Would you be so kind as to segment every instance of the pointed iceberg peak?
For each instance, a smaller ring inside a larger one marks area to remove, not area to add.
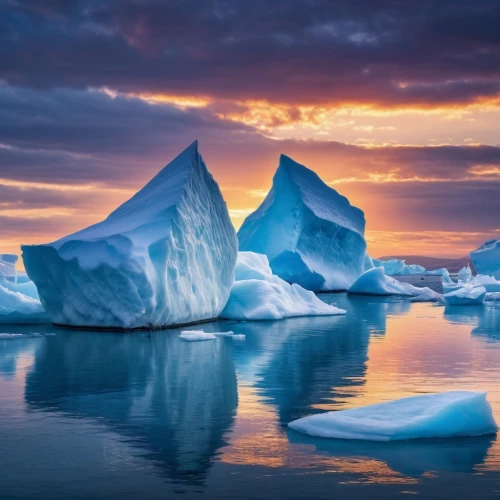
[[[220,190],[197,151],[197,140],[163,169],[145,186],[101,222],[47,245],[22,246],[26,271],[37,286],[42,302],[54,323],[74,326],[124,328],[161,327],[215,319],[225,306],[233,281],[237,250],[236,235]]]
[[[363,212],[349,203],[349,200],[330,187],[313,171],[282,154],[273,181],[273,187],[261,206],[245,220],[238,234],[240,251],[250,251],[267,255],[272,271],[286,281],[296,283],[309,290],[346,290],[360,274],[372,266],[371,260],[366,258],[366,243],[364,239],[365,220]]]

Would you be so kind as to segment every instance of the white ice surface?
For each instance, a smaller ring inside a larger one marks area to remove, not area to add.
[[[24,263],[28,274],[37,285],[41,300],[54,323],[74,326],[131,328],[179,325],[218,317],[226,303],[234,280],[234,268],[237,252],[237,239],[224,201],[218,186],[208,171],[195,142],[171,162],[134,196],[114,211],[103,221],[50,244],[23,246]]]
[[[321,300],[311,291],[306,290],[297,284],[289,284],[271,272],[267,256],[251,252],[239,252],[235,270],[235,279],[228,302],[221,315],[223,318],[239,320],[277,320],[290,317],[303,316],[334,315],[345,314],[345,310],[327,304]]]
[[[484,303],[486,294],[486,290],[483,286],[473,287],[469,285],[453,291],[448,293],[445,293],[443,297],[447,305],[452,306],[475,305],[480,305]]]
[[[364,238],[365,221],[363,212],[349,203],[348,199],[324,183],[315,173],[286,156],[281,155],[279,166],[274,176],[272,188],[259,208],[246,219],[238,233],[240,251],[250,251],[267,255],[274,274],[291,283],[296,283],[309,290],[346,290],[360,274],[373,265],[366,253],[366,242]]]
[[[396,295],[412,297],[413,301],[440,301],[442,296],[438,293],[426,287],[424,288],[416,287],[410,284],[401,282],[391,277],[385,275],[384,267],[374,267],[363,274],[357,279],[349,289],[349,293],[367,295]]]
[[[324,413],[299,419],[289,423],[289,427],[296,431],[318,437],[378,441],[408,440],[410,439],[460,437],[494,434],[497,430],[491,407],[486,398],[486,392],[451,391],[438,394],[416,396],[358,408]]]
[[[471,259],[478,274],[489,275],[494,277],[500,280],[500,240],[489,240],[480,247],[470,253]]]

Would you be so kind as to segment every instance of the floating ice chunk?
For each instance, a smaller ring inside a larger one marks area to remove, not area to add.
[[[472,278],[472,273],[470,268],[467,264],[466,268],[465,266],[461,269],[459,270],[458,275],[458,282],[464,284],[471,282]]]
[[[491,407],[486,398],[486,392],[451,391],[438,394],[416,396],[358,408],[324,413],[299,419],[288,424],[293,430],[313,436],[329,438],[381,441],[405,440],[423,438],[441,438],[475,436],[497,433],[497,425],[493,416]]]
[[[182,331],[178,338],[182,339],[182,340],[191,342],[198,341],[205,341],[217,339],[215,335],[211,333],[207,333],[201,330],[197,330],[195,331]]]
[[[218,186],[208,171],[195,141],[130,199],[114,211],[103,221],[50,244],[22,246],[26,270],[37,286],[42,302],[54,323],[75,326],[129,328],[147,327],[154,328],[197,322],[217,318],[227,302],[234,277],[234,268],[237,252],[237,239],[224,201]]]
[[[0,333],[0,340],[11,340],[18,339],[26,336],[22,334],[6,333]]]
[[[359,275],[373,265],[366,253],[366,242],[364,238],[365,221],[363,212],[350,204],[346,198],[328,186],[312,171],[294,161],[285,155],[281,155],[279,166],[274,176],[272,189],[258,209],[247,217],[238,233],[240,251],[250,251],[267,255],[274,274],[291,283],[296,283],[309,290],[346,290]]]
[[[391,277],[385,275],[384,267],[374,267],[363,274],[357,279],[349,289],[349,293],[355,294],[374,295],[398,295],[411,297],[415,301],[437,301],[441,300],[441,295],[428,288],[419,288],[407,283],[403,283]]]
[[[500,301],[500,292],[489,292],[491,293],[487,293],[485,297],[485,301],[493,301],[495,302]]]
[[[481,275],[480,274],[472,279],[471,283],[474,287],[481,286],[485,288],[488,293],[500,292],[500,281],[496,280],[493,276]]]
[[[234,336],[234,332],[230,331],[226,331],[228,332],[210,332],[212,335],[224,337],[232,337]]]
[[[500,240],[495,240],[493,239],[486,242],[480,247],[470,253],[471,260],[478,274],[489,275],[494,277],[500,280]]]
[[[410,297],[410,301],[415,302],[443,302],[443,295],[427,287],[416,287],[415,294],[418,290],[418,295]]]
[[[304,316],[332,315],[345,314],[345,311],[322,301],[312,292],[307,290],[296,284],[289,284],[271,272],[267,256],[250,252],[239,252],[235,272],[235,279],[228,302],[220,316],[228,319],[245,320],[277,320],[289,317]]]
[[[231,338],[235,340],[245,340],[246,336],[243,334],[233,334]]]
[[[475,305],[481,305],[485,302],[486,290],[483,286],[475,287],[470,286],[466,286],[457,290],[444,294],[444,299],[447,305],[452,306]]]

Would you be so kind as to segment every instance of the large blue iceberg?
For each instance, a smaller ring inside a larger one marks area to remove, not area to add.
[[[249,251],[267,255],[274,274],[291,283],[296,283],[309,290],[315,291],[328,290],[347,290],[356,278],[367,269],[374,266],[366,253],[366,242],[364,238],[365,221],[363,212],[350,204],[347,198],[325,184],[316,173],[297,163],[285,155],[281,155],[279,166],[274,176],[272,189],[258,209],[247,217],[238,233],[240,251]]]
[[[493,416],[491,407],[486,398],[486,392],[451,391],[438,394],[416,396],[388,402],[352,409],[328,412],[299,419],[289,423],[289,428],[313,436],[329,438],[380,441],[407,440],[421,438],[438,438],[476,436],[496,433],[497,426]]]
[[[120,328],[127,329],[144,327],[151,328],[197,322],[216,318],[225,306],[234,280],[234,268],[237,255],[237,239],[224,201],[218,186],[208,171],[195,141],[138,192],[101,222],[49,244],[22,247],[25,266],[29,277],[36,283],[42,303],[54,323],[74,326]]]

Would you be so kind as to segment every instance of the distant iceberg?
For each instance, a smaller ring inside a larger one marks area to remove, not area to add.
[[[38,292],[33,282],[22,280],[22,283],[18,283],[18,274],[16,269],[16,265],[18,260],[18,255],[14,254],[0,254],[0,324],[33,324],[46,323],[50,322],[49,318],[43,307],[38,299]]]
[[[500,292],[500,281],[496,279],[492,276],[482,275],[478,274],[476,277],[472,278],[471,283],[473,287],[481,286],[485,288],[487,293],[495,293]]]
[[[295,283],[309,290],[315,291],[328,290],[347,290],[357,277],[373,265],[366,253],[366,242],[364,237],[365,221],[363,212],[349,203],[348,199],[324,183],[317,174],[286,156],[281,154],[279,166],[274,176],[272,189],[258,209],[247,217],[238,233],[240,251],[250,251],[268,256],[272,272],[289,283]]]
[[[153,328],[197,322],[217,318],[225,305],[234,279],[234,269],[237,253],[237,239],[224,201],[218,186],[208,171],[195,141],[130,199],[114,211],[103,221],[52,243],[43,245],[26,245],[22,247],[25,266],[29,277],[36,283],[41,300],[53,322],[64,325],[131,329],[140,327]]]
[[[385,275],[384,267],[374,267],[363,274],[353,283],[349,290],[350,294],[373,295],[396,295],[412,297],[416,301],[438,301],[442,300],[442,295],[434,291],[427,287],[416,287],[410,284],[401,282],[391,277]]]
[[[327,304],[321,300],[311,291],[306,290],[297,284],[290,284],[273,274],[266,256],[252,252],[239,252],[235,272],[235,281],[228,302],[221,314],[222,318],[240,320],[277,320],[291,317],[304,316],[336,315],[345,314],[345,310]]]
[[[468,265],[461,268],[458,272],[458,276],[457,274],[459,284],[467,284],[471,282],[472,278],[472,272],[469,266]]]
[[[379,441],[389,441],[425,438],[442,438],[475,436],[493,434],[497,432],[497,425],[493,416],[491,407],[486,398],[486,392],[451,391],[438,394],[414,396],[393,401],[346,410],[328,412],[299,419],[288,424],[291,429],[313,436],[328,438]]]
[[[426,269],[422,266],[415,264],[407,265],[404,260],[394,259],[384,260],[376,259],[372,259],[374,266],[379,267],[383,267],[387,276],[398,276],[418,274],[422,274],[426,272]]]
[[[480,305],[484,303],[486,294],[487,293],[485,287],[481,286],[474,287],[470,286],[465,286],[453,291],[444,294],[444,299],[447,305],[452,306],[476,305]]]
[[[493,239],[488,241],[478,248],[470,253],[471,260],[478,274],[493,276],[500,281],[500,240],[495,240]]]

